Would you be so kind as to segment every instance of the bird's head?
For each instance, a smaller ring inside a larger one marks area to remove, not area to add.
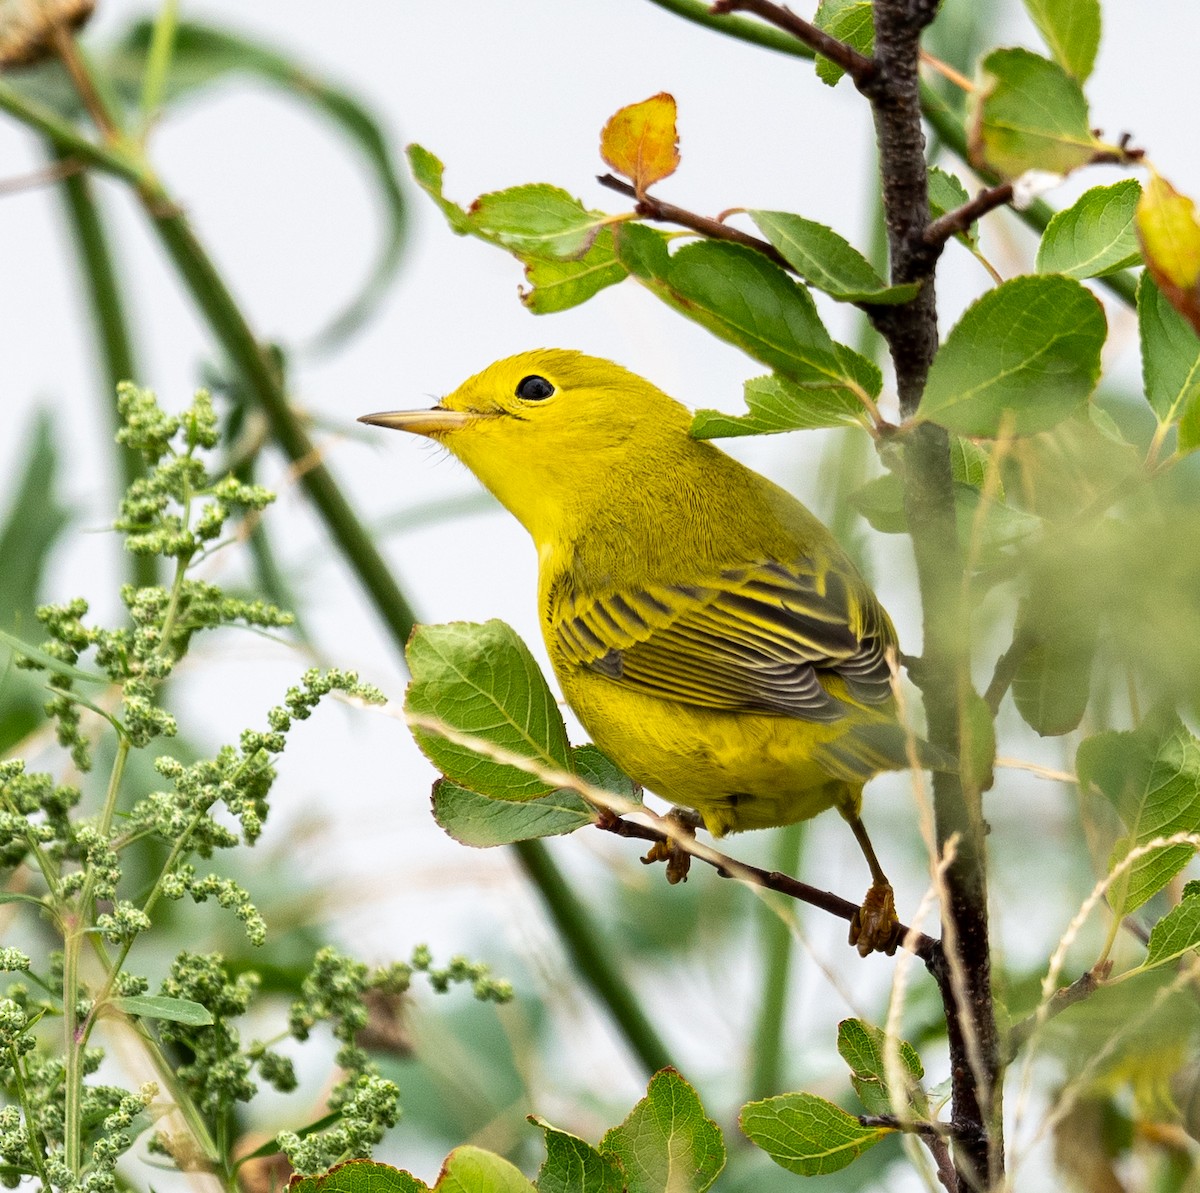
[[[539,543],[554,535],[564,519],[572,520],[598,499],[603,499],[615,475],[635,474],[664,464],[673,444],[686,443],[691,412],[645,380],[612,362],[573,351],[545,349],[523,353],[497,362],[471,378],[431,409],[379,413],[362,416],[361,422],[417,433],[439,442],[471,469],[477,477],[526,527]]]

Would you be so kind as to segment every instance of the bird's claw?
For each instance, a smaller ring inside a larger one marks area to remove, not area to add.
[[[899,943],[899,921],[895,906],[893,889],[888,882],[873,884],[866,894],[862,906],[855,912],[850,924],[849,941],[864,958],[875,950],[893,956]]]
[[[691,855],[671,839],[664,839],[654,843],[641,861],[645,864],[653,864],[660,861],[666,863],[666,876],[669,884],[674,885],[687,880],[691,862]],[[694,837],[696,829],[699,825],[698,818],[694,813],[679,809],[672,809],[665,818],[673,824],[688,837]]]

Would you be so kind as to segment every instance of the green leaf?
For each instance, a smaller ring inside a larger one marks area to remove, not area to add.
[[[955,481],[980,490],[989,482],[989,471],[991,471],[991,458],[987,450],[970,440],[959,436],[951,435],[949,445],[950,449],[952,476]],[[1004,499],[1004,486],[998,474],[990,480],[997,499]]]
[[[627,270],[615,257],[612,229],[604,224],[610,217],[603,213],[589,211],[562,189],[546,184],[530,184],[480,196],[469,212],[443,195],[443,163],[423,147],[413,144],[407,152],[414,179],[442,211],[452,230],[459,235],[471,235],[509,250],[523,263],[530,288],[519,291],[521,300],[535,315],[556,312],[581,304],[601,290],[624,279]]]
[[[570,770],[570,756],[565,727],[552,694],[531,654],[512,628],[497,619],[482,624],[462,623],[416,627],[406,652],[412,677],[405,701],[406,711],[438,719],[455,729],[550,768]],[[501,764],[428,731],[414,728],[413,735],[425,754],[450,780],[475,792],[498,799],[523,800],[546,794],[550,789],[546,782],[513,766]]]
[[[547,1155],[538,1175],[537,1186],[538,1193],[625,1193],[625,1179],[619,1165],[577,1136],[558,1129],[542,1118],[531,1115],[528,1120],[544,1130]]]
[[[955,176],[935,165],[928,168],[928,184],[931,218],[935,219],[961,207],[969,201],[970,197],[963,183]],[[974,222],[966,232],[956,234],[956,238],[973,250],[977,248],[978,240],[978,225]]]
[[[805,387],[773,374],[746,381],[744,391],[748,413],[740,416],[709,409],[697,410],[690,430],[694,438],[705,439],[864,424],[867,420],[866,409],[856,395],[843,388]]]
[[[107,686],[112,682],[107,676],[100,673],[87,671],[62,660],[8,632],[0,630],[0,644],[6,645],[17,655],[37,664],[38,668],[72,681]]]
[[[829,1101],[809,1093],[793,1093],[749,1103],[742,1108],[740,1122],[743,1132],[778,1164],[791,1172],[804,1176],[823,1175],[840,1170],[891,1132],[890,1128],[864,1127],[856,1118]]]
[[[1082,720],[1090,694],[1092,668],[1098,640],[1098,623],[1085,594],[1079,593],[1077,568],[1050,567],[1032,572],[1029,590],[1019,608],[1014,635],[1031,644],[1019,661],[1012,682],[1013,700],[1023,720],[1041,736],[1059,736],[1075,730]]]
[[[875,529],[883,533],[898,534],[907,532],[907,519],[904,507],[904,491],[903,480],[898,474],[888,472],[870,480],[849,494],[850,502],[857,512]]]
[[[581,797],[568,789],[560,789],[546,795],[519,801],[490,798],[442,778],[434,784],[432,802],[434,819],[447,834],[464,845],[475,847],[490,847],[525,840],[567,834],[595,820],[595,814]]]
[[[1177,440],[1178,450],[1184,454],[1192,452],[1200,448],[1200,393],[1193,396],[1191,400],[1186,407],[1179,421]]]
[[[1185,415],[1196,403],[1200,390],[1200,339],[1189,323],[1167,300],[1148,273],[1144,273],[1139,281],[1137,293],[1138,322],[1145,396],[1160,423],[1169,423]]]
[[[128,1015],[180,1023],[190,1026],[211,1026],[214,1022],[212,1014],[202,1004],[186,999],[164,996],[130,996],[111,998],[107,1004],[116,1010]]]
[[[869,1114],[909,1113],[921,1119],[929,1118],[928,1100],[919,1086],[925,1072],[915,1049],[906,1041],[899,1041],[899,1056],[907,1089],[899,1091],[902,1100],[899,1106],[890,1091],[884,1058],[886,1032],[860,1019],[847,1019],[838,1024],[837,1050],[852,1071],[852,1083]]]
[[[480,237],[520,255],[559,260],[579,259],[591,247],[608,216],[602,212],[590,212],[564,190],[548,184],[526,184],[479,196],[467,213],[471,230]]]
[[[601,228],[594,242],[582,257],[572,260],[557,260],[531,257],[525,260],[525,273],[531,288],[520,291],[520,299],[535,315],[561,311],[585,302],[601,290],[622,280],[628,275],[625,268],[615,257],[612,228]]]
[[[406,203],[388,141],[373,113],[349,92],[308,71],[286,52],[246,36],[196,21],[180,20],[177,24],[166,91],[167,99],[174,100],[239,73],[280,88],[283,93],[308,105],[329,121],[365,166],[385,215],[383,239],[364,285],[319,334],[317,340],[324,349],[335,345],[360,326],[380,301],[398,265],[403,249],[407,222]],[[138,90],[152,36],[153,22],[144,20],[135,23],[115,48],[115,70]]]
[[[1141,192],[1137,179],[1126,179],[1111,185],[1091,188],[1069,207],[1054,214],[1046,228],[1038,250],[1036,268],[1039,273],[1059,273],[1080,279],[1105,276],[1140,262],[1141,256],[1134,219]]]
[[[1071,637],[1046,640],[1030,648],[1019,662],[1012,684],[1014,702],[1023,720],[1041,736],[1059,736],[1073,731],[1080,724],[1089,699],[1091,671],[1097,641],[1094,625]]]
[[[1147,946],[1147,955],[1142,968],[1149,969],[1169,963],[1187,952],[1200,947],[1200,896],[1195,891],[1195,884],[1189,883],[1190,896],[1186,889],[1183,899],[1153,926]]]
[[[288,1187],[288,1193],[429,1193],[429,1187],[409,1173],[372,1160],[350,1160],[336,1166],[325,1173],[316,1176],[294,1177]],[[485,1193],[482,1186],[475,1193]]]
[[[1087,103],[1078,82],[1056,63],[1023,49],[997,49],[982,61],[983,82],[971,96],[972,111],[970,145],[972,164],[987,167],[1007,178],[1016,178],[1033,168],[1063,175],[1089,162],[1099,147],[1091,132]]]
[[[689,244],[671,255],[661,234],[638,224],[624,224],[615,231],[618,258],[639,281],[675,309],[793,381],[803,385],[853,389],[858,383],[857,374],[837,351],[805,286],[792,280],[784,270],[753,249],[725,242],[705,241]]]
[[[595,745],[589,743],[572,748],[571,754],[573,771],[591,785],[612,793],[632,802],[641,802],[641,789],[606,755]]]
[[[474,1146],[460,1146],[452,1151],[446,1159],[434,1188],[434,1193],[536,1193],[535,1187],[513,1164],[496,1154]]]
[[[48,905],[41,899],[34,896],[18,892],[0,892],[0,905],[15,903],[26,903],[35,907],[40,911],[49,910]]]
[[[1102,305],[1080,282],[1059,275],[1017,277],[988,292],[964,313],[935,357],[917,415],[969,436],[994,436],[1000,433],[1007,414],[1010,433],[1024,435],[1048,429],[1084,405],[1095,386],[1100,370],[1100,353],[1107,333]]]
[[[50,553],[69,521],[69,511],[60,498],[58,455],[54,440],[54,420],[49,410],[41,409],[15,457],[24,464],[16,479],[6,518],[0,530],[0,626],[11,626],[19,620],[32,622]]]
[[[874,33],[872,0],[822,0],[813,21],[818,27],[868,57],[873,53]],[[830,86],[836,85],[844,73],[843,69],[826,57],[819,55],[815,58],[817,77]]]
[[[996,734],[993,714],[986,700],[973,690],[969,690],[965,700],[963,710],[962,742],[960,747],[961,767],[964,782],[973,789],[981,792],[990,790],[994,784],[994,769],[996,754]]]
[[[341,1118],[340,1112],[331,1112],[296,1129],[294,1133],[302,1140],[319,1131],[323,1131],[339,1122]],[[244,1153],[239,1151],[237,1163],[239,1167],[248,1161],[280,1154],[281,1150],[276,1137],[272,1137],[252,1151]],[[421,1184],[419,1189],[423,1190],[427,1187]]]
[[[715,1180],[725,1165],[726,1155],[721,1133],[715,1122],[707,1118],[696,1092],[674,1069],[666,1068],[652,1076],[645,1097],[636,1105],[623,1123],[607,1132],[598,1147],[603,1156],[619,1164],[625,1175],[627,1193],[703,1193]]]
[[[1026,8],[1055,59],[1062,67],[1081,83],[1091,74],[1099,46],[1101,33],[1101,12],[1099,0],[1024,0]]]
[[[1200,830],[1200,742],[1188,731],[1174,711],[1160,706],[1136,730],[1103,732],[1081,742],[1075,761],[1081,786],[1094,785],[1112,802],[1129,834],[1113,851],[1114,865],[1134,847],[1161,836]],[[1124,880],[1120,880],[1110,889],[1109,900],[1118,915],[1126,915],[1143,904],[1184,868],[1194,853],[1188,845],[1160,848],[1136,861]]]
[[[571,789],[560,789],[543,796],[519,801],[489,798],[443,778],[434,784],[432,798],[434,820],[453,838],[470,847],[489,847],[556,835],[566,835],[585,825],[595,823],[596,811]],[[573,770],[586,782],[637,804],[642,803],[640,789],[595,746],[589,744],[572,749]]]
[[[908,527],[904,504],[904,491],[902,478],[894,473],[886,473],[867,482],[849,495],[850,502],[871,526],[883,533],[907,533]],[[1002,546],[1019,540],[1039,527],[1039,520],[1002,502],[998,491],[995,499],[989,504],[985,528],[987,546]],[[955,474],[954,494],[958,534],[961,544],[969,543],[974,532],[981,496],[980,488]],[[956,469],[956,458],[961,459],[958,453],[952,453],[952,468]]]
[[[434,202],[445,217],[451,228],[457,235],[467,235],[471,230],[471,224],[467,213],[461,206],[446,198],[443,192],[444,165],[439,159],[419,144],[413,143],[407,147],[406,153],[414,180],[418,185]]]
[[[873,400],[878,399],[882,388],[882,372],[876,363],[843,343],[834,343],[834,351],[844,377]]]
[[[910,301],[920,290],[919,284],[889,286],[868,261],[840,235],[825,225],[786,212],[751,210],[749,214],[770,243],[809,284],[838,300],[855,303],[896,304]]]

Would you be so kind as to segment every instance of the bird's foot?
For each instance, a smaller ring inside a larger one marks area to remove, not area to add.
[[[671,839],[654,842],[648,853],[640,860],[645,864],[653,864],[660,861],[666,863],[666,875],[668,883],[673,885],[687,880],[692,856]],[[687,837],[694,837],[696,829],[701,826],[702,822],[696,813],[684,809],[674,808],[664,817]]]
[[[895,907],[893,889],[888,882],[876,882],[868,891],[860,908],[855,913],[850,924],[849,943],[855,946],[861,956],[865,957],[875,950],[893,956],[899,943],[899,921]]]

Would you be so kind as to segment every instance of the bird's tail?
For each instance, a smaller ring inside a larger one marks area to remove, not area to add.
[[[834,776],[847,782],[861,784],[874,775],[883,771],[908,769],[911,765],[909,736],[896,721],[881,721],[858,726],[839,738],[820,747],[814,759]],[[924,769],[955,772],[959,769],[958,760],[952,755],[920,737],[912,740],[920,767]]]

